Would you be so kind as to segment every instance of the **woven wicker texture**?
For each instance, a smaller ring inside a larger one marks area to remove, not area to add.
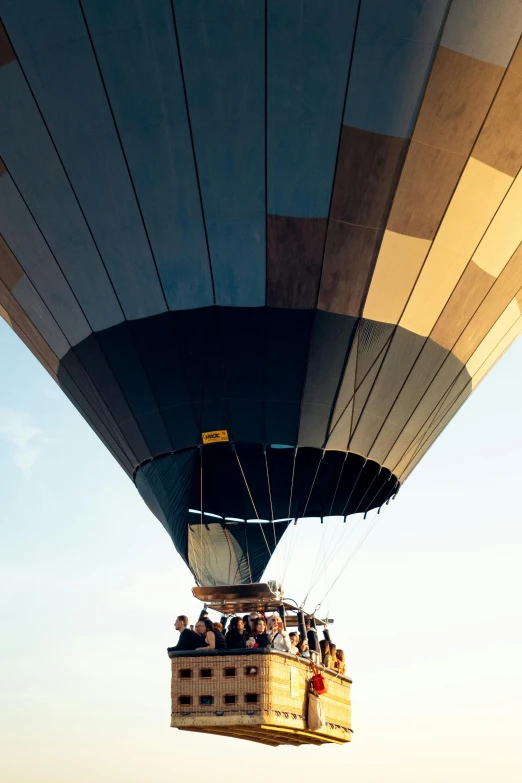
[[[308,732],[306,719],[307,699],[311,669],[309,663],[288,654],[272,652],[266,655],[236,655],[230,653],[219,656],[178,657],[172,660],[172,703],[171,726],[175,728],[221,734],[263,742],[271,745],[335,742],[348,742],[351,738],[350,680],[323,669],[329,691],[320,698],[328,725],[320,732]]]

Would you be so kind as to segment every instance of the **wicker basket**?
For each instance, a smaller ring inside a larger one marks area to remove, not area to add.
[[[179,729],[220,734],[262,742],[271,745],[289,744],[298,745],[305,743],[322,744],[326,742],[345,743],[351,740],[350,679],[320,667],[329,691],[320,698],[327,724],[326,728],[316,732],[308,731],[306,717],[311,667],[308,661],[291,654],[260,649],[251,650],[172,653],[172,701],[171,726]]]

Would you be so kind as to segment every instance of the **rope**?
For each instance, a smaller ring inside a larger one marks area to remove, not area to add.
[[[246,487],[255,513],[268,551],[271,558],[272,555],[260,518],[251,492],[238,454],[234,447],[234,452]]]
[[[354,525],[347,529],[337,544],[337,548],[339,551],[342,547],[355,531],[361,522],[361,517],[358,518]],[[397,483],[394,483],[389,491],[387,496],[383,503],[376,511],[376,517],[380,512],[382,505],[388,505],[389,501],[396,491]],[[369,505],[372,506],[382,488],[380,486],[379,488],[370,501]],[[324,572],[324,570],[319,572],[316,578],[313,586],[318,583]],[[325,570],[329,564],[325,564],[324,568]],[[309,588],[310,593],[312,588]],[[364,520],[365,516],[362,519]]]
[[[249,554],[248,541],[248,524],[245,519],[245,541],[246,551],[247,563],[249,574],[250,584],[252,584],[252,576],[250,562]]]
[[[228,531],[226,527],[224,527],[225,536],[228,544],[230,560],[229,565],[229,575],[230,575],[233,559],[233,553],[231,545]],[[235,584],[237,575],[239,568],[239,560],[238,560],[235,574],[233,580],[233,584]]]
[[[273,529],[274,541],[274,550],[277,546],[277,539],[274,516],[272,497],[270,480],[266,447],[265,445],[264,449],[264,453],[266,472],[269,497],[270,504],[272,525]]]
[[[289,538],[285,537],[285,548],[282,566],[281,583],[283,583],[287,572],[290,558],[290,553],[294,545],[295,531],[292,530]],[[296,461],[298,446],[294,450],[294,454],[289,499],[287,519],[292,519],[291,514],[291,508],[293,495]],[[294,527],[297,522],[297,517],[294,521]]]
[[[344,520],[346,510],[349,504],[351,498],[356,488],[359,479],[365,466],[367,461],[365,460],[358,473],[347,500],[343,508],[341,516]],[[323,573],[323,569],[316,577],[316,567],[314,567],[305,600]],[[341,541],[345,541],[352,533],[356,525],[346,529],[338,544],[337,548],[341,547]],[[324,561],[330,558],[330,553],[332,546],[332,542],[330,542],[326,551],[325,552],[323,557]],[[316,565],[317,563],[317,557],[316,559]]]
[[[203,452],[203,448],[200,444],[199,448],[200,456],[200,554],[201,558],[203,551]],[[201,584],[201,571],[198,566],[197,571],[197,581]]]
[[[298,447],[296,447],[294,451],[294,456],[292,472],[291,484],[289,500],[288,513],[287,517],[291,519],[291,508],[293,492],[295,472],[296,461],[297,451]]]
[[[346,462],[348,457],[349,452],[345,452],[344,458],[336,485],[332,501],[329,512],[329,516],[331,516],[338,489],[344,468]]]
[[[319,607],[331,591],[342,575],[351,561],[355,556],[377,523],[380,510],[380,507],[376,512],[368,529],[348,558],[335,579],[321,600],[320,599]]]
[[[317,553],[313,568],[312,569],[310,582],[308,590],[307,597],[312,587],[321,552],[323,556],[323,568],[325,571],[326,565],[326,548],[324,547],[327,525],[328,525],[327,521],[332,514],[333,507],[346,461],[348,456],[348,452],[345,452],[344,458],[341,467],[337,481],[328,516],[324,520],[323,525],[323,530],[320,547]]]
[[[314,477],[308,496],[303,513],[300,515],[303,519],[305,517],[306,511],[314,488],[318,473],[324,457],[325,452],[323,448],[321,455]]]
[[[367,462],[367,460],[365,460],[359,471],[359,472],[352,488],[350,492],[347,500],[343,508],[342,515],[344,517],[351,498],[356,487],[359,479],[365,466]]]

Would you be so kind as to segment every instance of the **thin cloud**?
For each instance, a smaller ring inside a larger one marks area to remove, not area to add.
[[[26,476],[30,475],[32,468],[39,457],[41,452],[38,442],[42,432],[31,425],[28,413],[0,407],[0,443],[5,443],[10,448],[15,464]]]

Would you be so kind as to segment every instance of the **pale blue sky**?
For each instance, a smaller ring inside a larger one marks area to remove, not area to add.
[[[305,781],[349,779],[357,783],[487,783],[518,783],[522,778],[520,731],[522,727],[522,516],[520,511],[522,419],[522,340],[515,345],[474,394],[387,509],[323,605],[336,619],[334,638],[347,652],[348,672],[353,678],[353,743],[344,747],[266,749],[250,743],[178,732],[169,728],[169,662],[164,649],[177,639],[171,623],[178,612],[195,616],[200,607],[190,596],[192,580],[160,524],[152,516],[129,481],[79,415],[10,329],[0,320],[0,354],[3,373],[0,388],[0,620],[3,631],[0,652],[0,777],[8,783],[130,783],[188,781],[203,774],[215,783],[263,777]],[[310,519],[301,527],[286,578],[287,594],[300,598],[308,588],[308,574],[324,529]],[[365,530],[369,520],[356,528],[327,574],[331,582]],[[325,541],[348,529],[329,521]],[[326,584],[322,578],[310,599],[322,597]],[[271,576],[279,576],[282,559],[277,557]]]

